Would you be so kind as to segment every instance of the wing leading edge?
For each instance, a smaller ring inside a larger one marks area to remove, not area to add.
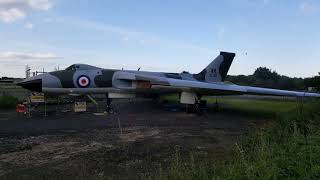
[[[190,90],[201,95],[223,95],[244,94],[260,95],[281,96],[302,97],[313,97],[320,98],[320,94],[315,93],[311,93],[292,91],[273,89],[256,87],[246,86],[235,85],[231,84],[217,83],[192,82],[181,81],[177,80],[169,80],[171,86],[178,88],[190,88]]]
[[[127,73],[117,77],[117,79],[121,81],[128,81],[137,82],[141,81],[150,83],[150,86],[147,87],[155,93],[158,89],[160,93],[168,89],[168,92],[191,92],[195,93],[199,95],[242,95],[246,94],[259,95],[281,96],[300,97],[313,97],[320,98],[320,94],[315,93],[311,93],[292,91],[273,89],[256,87],[235,85],[233,84],[227,84],[220,82],[212,83],[197,81],[193,81],[177,79],[161,77],[146,75],[130,73],[130,77]],[[116,88],[122,89],[133,90],[137,88],[136,86],[124,87],[119,86]],[[145,91],[149,91],[146,88]]]

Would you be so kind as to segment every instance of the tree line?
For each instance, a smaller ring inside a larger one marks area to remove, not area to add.
[[[320,71],[319,74],[313,77],[305,78],[293,78],[286,76],[278,74],[276,71],[272,71],[272,70],[266,67],[258,67],[252,75],[236,75],[238,76],[228,75],[225,81],[229,81],[233,83],[241,85],[254,86],[260,87],[271,88],[287,90],[307,90],[309,86],[310,87],[313,87],[315,91],[320,91]]]

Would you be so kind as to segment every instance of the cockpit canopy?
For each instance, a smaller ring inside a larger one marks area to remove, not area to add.
[[[96,69],[100,69],[100,68],[93,66],[85,64],[74,64],[65,69],[68,70],[74,71],[79,70],[89,70]]]

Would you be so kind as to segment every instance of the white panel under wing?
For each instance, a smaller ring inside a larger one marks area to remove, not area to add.
[[[123,93],[108,93],[108,97],[112,99],[118,99],[122,98],[127,99],[134,98],[137,96],[135,94]]]
[[[181,95],[180,99],[180,103],[185,104],[195,104],[196,99],[197,95],[195,93],[189,92],[182,92]]]

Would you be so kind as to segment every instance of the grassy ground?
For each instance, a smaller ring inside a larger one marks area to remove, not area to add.
[[[220,111],[238,114],[243,113],[247,116],[259,116],[272,117],[273,121],[254,133],[241,138],[241,141],[235,144],[226,157],[219,158],[209,153],[200,158],[196,153],[190,152],[180,152],[179,148],[172,156],[171,161],[161,167],[153,174],[143,175],[140,177],[128,177],[128,179],[154,179],[159,180],[172,179],[176,180],[201,179],[320,179],[320,101],[311,101],[303,103],[300,101],[288,101],[273,99],[250,99],[230,97],[222,98],[206,98],[211,103],[215,103],[217,99],[221,107]],[[108,179],[108,177],[100,176],[91,176],[86,167],[78,169],[78,177],[63,177],[42,178],[45,179]],[[163,100],[174,101],[178,99],[176,96],[163,97]]]
[[[185,180],[240,179],[320,179],[320,101],[314,101],[305,102],[297,101],[289,101],[270,99],[249,99],[229,97],[217,99],[222,106],[222,111],[227,111],[232,112],[236,111],[250,114],[274,117],[272,122],[254,133],[241,138],[239,142],[235,144],[226,157],[217,159],[211,154],[207,154],[205,158],[200,158],[192,152],[186,155],[185,152],[180,152],[178,148],[175,154],[172,155],[171,162],[162,166],[156,174],[139,177],[132,177],[127,179],[146,179],[165,180],[169,179],[176,180]],[[176,96],[164,97],[165,100],[176,101]],[[89,177],[89,179],[109,179],[106,177]],[[217,98],[206,98],[210,103],[215,102]]]
[[[160,170],[158,175],[153,177],[149,177],[149,179],[173,179],[177,180],[188,179],[320,179],[320,101],[314,101],[306,103],[290,101],[266,100],[254,100],[225,98],[227,99],[218,99],[221,103],[228,104],[230,109],[237,108],[241,111],[245,111],[265,114],[266,113],[276,113],[274,120],[269,126],[259,130],[254,134],[242,138],[241,142],[237,143],[232,150],[229,157],[222,161],[215,162],[210,160],[210,154],[206,161],[196,162],[197,157],[191,156],[187,160],[180,158],[179,151],[172,160],[172,164],[165,170]],[[215,101],[215,99],[209,99],[209,101]],[[175,98],[169,97],[173,100]]]
[[[202,98],[210,104],[218,102],[218,103],[224,112],[234,112],[242,114],[249,116],[256,116],[275,117],[280,114],[291,111],[291,110],[296,109],[299,104],[294,100],[277,99],[267,98],[262,99],[252,98],[240,97],[228,96],[223,97],[206,97]],[[169,96],[162,97],[162,99],[171,102],[178,102],[179,100],[178,95],[171,95]]]
[[[228,108],[236,109],[244,111],[251,111],[271,113],[280,113],[287,112],[297,107],[297,105],[296,101],[277,100],[269,99],[247,99],[245,98],[243,99],[231,97],[227,97],[223,98],[219,97],[221,98],[217,98],[218,102],[221,103],[225,104]],[[207,98],[209,103],[210,102],[215,102],[215,98]]]
[[[0,109],[11,109],[16,107],[16,105],[19,101],[20,100],[15,97],[11,96],[0,96]]]

